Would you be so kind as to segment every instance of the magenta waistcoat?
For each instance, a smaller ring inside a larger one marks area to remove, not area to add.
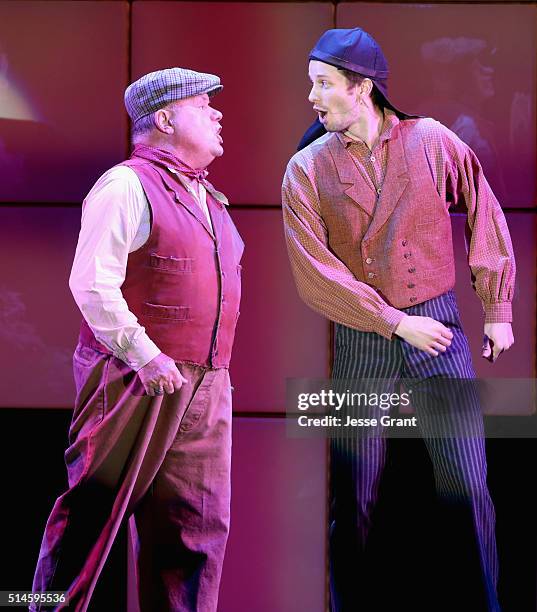
[[[239,313],[241,285],[241,260],[244,244],[223,204],[207,190],[207,203],[213,226],[212,232],[204,214],[193,197],[169,171],[144,159],[133,158],[120,164],[130,167],[138,176],[149,202],[151,213],[151,230],[148,240],[137,250],[129,254],[125,279],[121,291],[131,311],[161,351],[178,362],[184,362],[216,368],[228,367]],[[85,321],[82,321],[80,342],[106,353],[112,352],[98,341]]]

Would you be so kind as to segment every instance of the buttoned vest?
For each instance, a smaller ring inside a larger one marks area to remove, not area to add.
[[[128,256],[125,280],[120,290],[129,308],[161,351],[178,362],[186,362],[214,368],[227,367],[229,363],[239,311],[241,279],[240,261],[244,245],[224,205],[207,190],[207,203],[213,227],[212,231],[204,214],[195,200],[173,174],[163,168],[144,159],[134,158],[119,164],[130,167],[138,176],[148,200],[151,213],[151,230],[147,242]],[[97,340],[87,323],[82,321],[80,342],[106,353],[112,352]]]
[[[424,152],[423,139],[426,124],[418,124],[422,119],[400,121],[389,141],[386,173],[379,195],[362,175],[351,155],[335,134],[328,134],[311,145],[313,160],[313,179],[318,191],[322,216],[327,228],[330,249],[352,272],[357,279],[375,288],[384,299],[395,308],[405,308],[440,295],[455,285],[455,270],[451,222],[447,203],[439,196]]]

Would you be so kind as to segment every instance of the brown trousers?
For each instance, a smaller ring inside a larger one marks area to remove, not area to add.
[[[73,359],[77,398],[69,433],[69,446],[65,453],[69,487],[56,501],[46,525],[33,584],[33,591],[66,591],[70,605],[55,608],[85,611],[119,530],[131,516],[136,528],[138,604],[142,612],[179,611],[212,612],[216,610],[222,565],[229,528],[230,504],[231,394],[228,370],[177,364],[188,383],[171,395],[152,397],[146,395],[137,375],[119,359],[79,345]],[[32,610],[48,609],[37,605]]]

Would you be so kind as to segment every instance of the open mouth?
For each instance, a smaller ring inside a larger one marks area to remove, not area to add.
[[[318,109],[314,109],[317,111],[319,118],[320,121],[322,121],[325,117],[327,115],[327,111],[322,110]]]

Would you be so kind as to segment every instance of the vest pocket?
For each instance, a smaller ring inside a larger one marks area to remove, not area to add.
[[[193,258],[179,258],[172,256],[163,256],[155,253],[151,253],[150,258],[150,267],[166,272],[175,273],[191,273],[193,269]]]
[[[145,302],[142,304],[142,312],[144,316],[170,320],[187,321],[190,319],[189,314],[190,308],[186,306],[171,306],[161,305]]]

